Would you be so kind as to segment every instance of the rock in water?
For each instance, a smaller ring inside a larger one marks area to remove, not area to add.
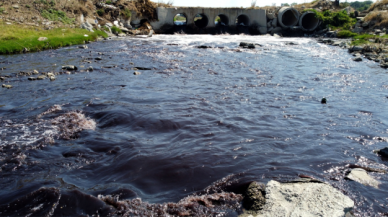
[[[326,104],[327,103],[327,99],[326,98],[322,98],[321,102],[322,104]]]
[[[358,168],[356,168],[352,170],[351,171],[346,177],[347,178],[354,181],[358,182],[364,185],[371,186],[377,189],[380,182],[379,182],[368,175],[368,174],[364,169]]]
[[[77,70],[78,68],[76,66],[72,65],[66,65],[61,67],[63,68],[61,69],[70,70]]]
[[[384,157],[387,157],[388,159],[388,147],[385,147],[385,148],[378,150],[375,151],[376,153]]]
[[[362,59],[361,57],[355,57],[357,58],[353,58],[353,61],[359,62],[363,60]]]
[[[246,196],[244,199],[244,204],[245,208],[246,208],[253,211],[257,211],[262,209],[265,204],[265,186],[263,183],[253,182],[249,185],[249,186],[246,192]]]
[[[5,88],[10,89],[14,86],[10,85],[3,84],[2,87]]]
[[[300,217],[321,216],[340,217],[344,216],[353,209],[354,203],[350,198],[344,195],[338,190],[328,184],[322,183],[281,183],[271,180],[266,187],[266,203],[262,211],[260,211],[258,217],[287,217],[296,216]]]
[[[140,75],[141,73],[137,71],[136,72],[135,70],[134,75]]]

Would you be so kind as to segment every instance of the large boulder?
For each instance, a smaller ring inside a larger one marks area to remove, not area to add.
[[[275,17],[272,21],[272,25],[273,27],[277,27],[277,25],[278,19],[276,18]]]
[[[329,185],[330,184],[309,182],[303,183],[281,183],[271,180],[266,187],[266,203],[262,210],[258,213],[257,217],[287,217],[296,216],[300,217],[321,216],[340,217],[344,216],[353,209],[354,203],[351,199],[343,194],[338,190]]]
[[[261,35],[263,35],[267,33],[267,27],[259,27],[258,30]]]

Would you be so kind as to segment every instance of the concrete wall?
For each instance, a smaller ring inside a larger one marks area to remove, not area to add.
[[[168,29],[174,27],[174,23],[173,18],[178,14],[184,14],[187,19],[187,27],[195,31],[196,30],[200,31],[199,27],[195,27],[194,20],[195,15],[200,14],[204,14],[208,19],[208,24],[206,28],[202,29],[206,33],[211,30],[216,28],[214,21],[218,15],[222,14],[228,17],[229,21],[228,28],[232,29],[236,28],[235,22],[238,16],[242,15],[246,15],[249,19],[249,26],[253,31],[259,27],[267,28],[266,10],[249,9],[227,8],[186,8],[182,7],[174,8],[167,8],[159,7],[157,9],[158,21],[152,22],[150,23],[156,32],[164,32]]]

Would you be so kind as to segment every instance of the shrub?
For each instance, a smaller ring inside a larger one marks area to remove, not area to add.
[[[29,5],[25,5],[26,8],[31,8],[31,6]]]
[[[0,14],[2,14],[5,10],[5,8],[0,7]]]
[[[349,16],[346,11],[332,12],[328,10],[327,10],[323,12],[317,12],[316,10],[312,9],[304,10],[306,11],[311,11],[315,13],[317,18],[322,21],[323,28],[324,27],[329,26],[334,28],[338,28],[348,30],[357,22],[356,19],[349,17]]]
[[[112,2],[110,1],[106,1],[106,4],[112,4]]]
[[[122,33],[122,30],[115,26],[114,25],[111,29],[113,34],[118,34]]]
[[[98,11],[97,9],[97,14],[102,17],[105,13],[105,10],[103,9],[99,9]]]
[[[343,30],[337,33],[337,35],[338,38],[348,38],[353,37],[359,35],[348,30]]]

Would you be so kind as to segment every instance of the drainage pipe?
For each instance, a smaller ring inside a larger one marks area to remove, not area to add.
[[[299,17],[299,13],[295,8],[289,7],[284,7],[280,9],[278,13],[278,23],[284,28],[289,28],[294,26],[298,24]]]
[[[299,21],[299,25],[303,31],[314,31],[319,25],[319,19],[317,18],[316,17],[315,13],[311,11],[306,11],[308,12],[303,13],[300,18]]]

